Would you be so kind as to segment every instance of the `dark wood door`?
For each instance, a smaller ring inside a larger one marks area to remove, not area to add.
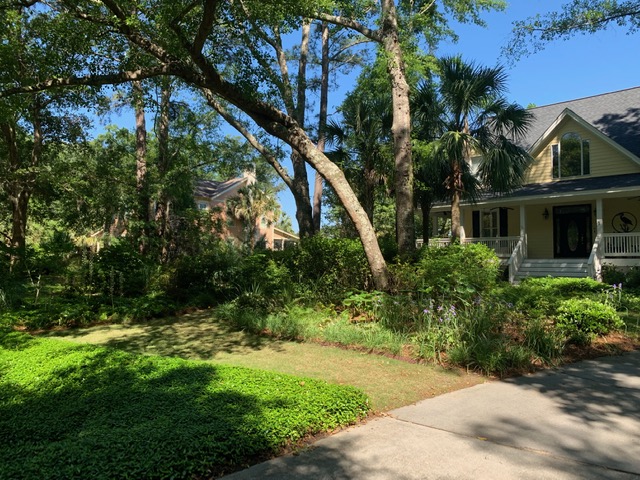
[[[589,257],[592,244],[592,211],[590,205],[578,205],[576,206],[554,207],[554,256],[557,258],[585,258]]]

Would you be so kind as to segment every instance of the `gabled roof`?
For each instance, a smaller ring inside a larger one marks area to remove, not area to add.
[[[573,112],[585,122],[636,156],[640,158],[640,86],[629,89],[578,99],[530,109],[536,118],[523,141],[523,146],[529,150],[544,137],[548,130],[566,110]]]
[[[238,190],[243,187],[246,182],[247,184],[248,178],[246,177],[237,177],[224,182],[205,180],[197,180],[194,189],[194,196],[206,198],[213,202],[219,199],[219,197],[233,189]]]

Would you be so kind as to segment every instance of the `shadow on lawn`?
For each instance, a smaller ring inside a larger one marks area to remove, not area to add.
[[[221,368],[210,365],[189,364],[177,359],[159,361],[157,357],[133,356],[113,350],[67,347],[47,352],[47,362],[56,362],[65,355],[86,352],[73,364],[45,369],[31,384],[0,382],[0,479],[43,479],[190,478],[195,475],[212,476],[232,471],[278,449],[265,416],[268,410],[290,408],[282,398],[266,401],[242,392],[236,385],[248,381],[235,373],[220,375]]]
[[[236,330],[216,320],[210,311],[198,311],[178,317],[163,318],[129,326],[119,325],[96,326],[86,329],[76,329],[52,333],[51,336],[68,338],[116,347],[129,352],[174,356],[191,359],[208,360],[214,359],[218,354],[247,354],[253,351],[267,349],[282,351],[283,341]]]

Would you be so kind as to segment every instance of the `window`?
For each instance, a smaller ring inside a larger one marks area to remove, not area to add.
[[[499,229],[498,218],[498,211],[494,209],[489,211],[482,211],[482,237],[497,237]]]
[[[569,132],[562,136],[559,144],[552,145],[553,173],[553,178],[559,178],[586,175],[590,174],[590,151],[589,140],[583,139],[577,133]]]
[[[198,209],[201,210],[207,210],[208,208],[208,204],[204,202],[199,202],[198,205]]]
[[[487,237],[491,238],[508,236],[508,208],[501,207],[497,208],[482,210],[476,210],[472,211],[472,237]]]

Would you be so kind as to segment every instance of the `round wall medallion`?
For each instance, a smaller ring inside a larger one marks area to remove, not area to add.
[[[628,212],[620,212],[613,216],[612,225],[614,230],[619,233],[626,233],[633,232],[637,225],[637,219],[632,213]]]

